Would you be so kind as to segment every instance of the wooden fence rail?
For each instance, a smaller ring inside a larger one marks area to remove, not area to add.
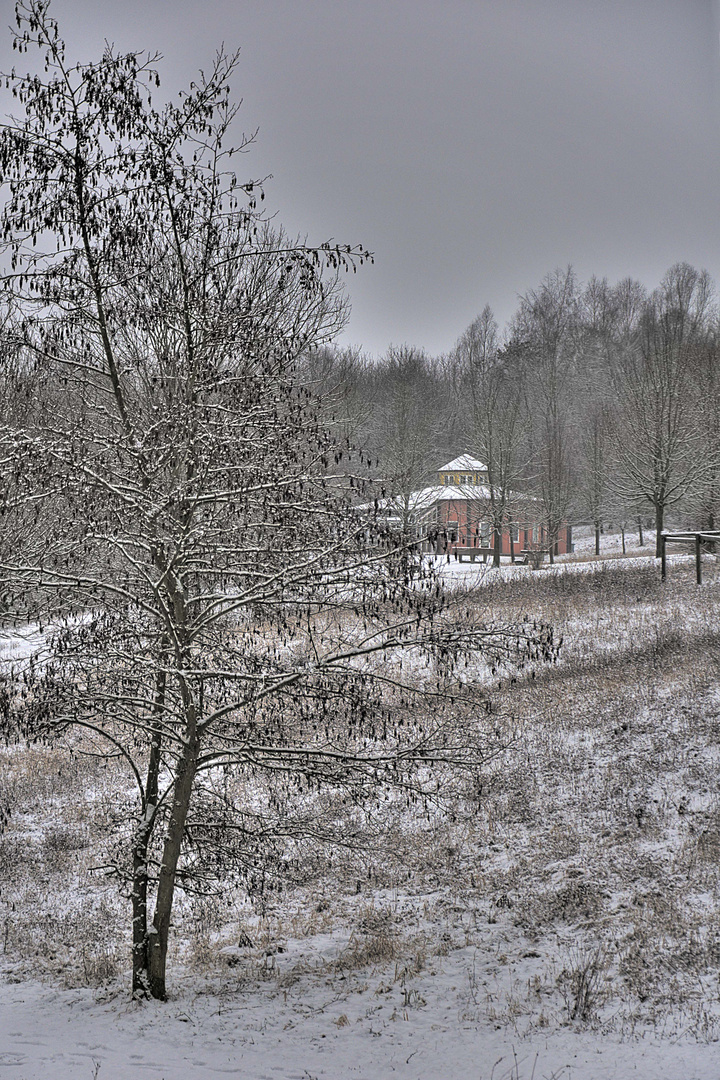
[[[696,578],[697,584],[702,584],[702,572],[701,555],[702,545],[706,543],[720,543],[720,531],[712,531],[705,530],[697,532],[661,533],[661,574],[662,580],[666,579],[667,568],[666,563],[666,546],[667,542],[678,543],[695,543]]]

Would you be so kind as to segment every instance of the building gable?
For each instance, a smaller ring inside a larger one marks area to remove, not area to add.
[[[485,484],[488,478],[487,466],[482,462],[468,454],[462,454],[439,469],[439,482],[441,486],[456,485],[469,485],[473,486]]]

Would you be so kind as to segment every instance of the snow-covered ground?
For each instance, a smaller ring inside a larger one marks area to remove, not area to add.
[[[512,564],[507,556],[503,556],[500,568],[493,568],[490,560],[486,564],[478,560],[472,564],[467,558],[461,561],[445,556],[432,556],[428,557],[442,577],[447,581],[470,587],[489,583],[499,578],[506,581],[523,579],[538,573],[542,576],[562,575],[569,573],[590,573],[602,566],[618,564],[629,569],[655,564],[655,531],[645,531],[642,548],[637,533],[626,533],[624,553],[621,534],[602,535],[600,556],[596,557],[594,551],[594,533],[588,528],[576,530],[573,554],[558,556],[552,566],[548,560],[537,570],[519,563]],[[668,566],[694,565],[694,555],[689,546],[674,545],[667,550]],[[704,564],[715,566],[720,556],[703,555]]]
[[[45,643],[45,631],[38,624],[34,623],[25,626],[8,630],[0,630],[0,660],[7,662],[14,662],[23,661],[32,656],[37,656],[41,651]]]
[[[496,940],[489,949],[471,945],[434,960],[425,975],[403,985],[394,979],[394,966],[377,967],[344,981],[306,978],[286,989],[273,980],[243,984],[229,972],[226,985],[209,987],[189,979],[169,1003],[140,1005],[85,989],[60,991],[33,981],[0,985],[0,1077],[16,1080],[211,1080],[229,1075],[247,1080],[308,1080],[312,1078],[382,1080],[398,1077],[408,1080],[605,1080],[716,1080],[720,1072],[720,1043],[701,1043],[681,1031],[636,1031],[624,1039],[569,1027],[530,1033],[488,1020],[486,997],[498,988],[508,961],[499,962]]]
[[[518,728],[508,755],[489,766],[483,787],[453,818],[415,823],[390,807],[387,820],[394,856],[371,849],[339,856],[334,868],[312,867],[260,910],[238,893],[209,909],[185,900],[178,908],[167,1003],[132,1004],[127,993],[127,904],[96,871],[99,845],[122,805],[124,778],[88,759],[69,760],[51,747],[0,752],[0,790],[16,807],[0,846],[0,1080],[208,1080],[213,1077],[296,1080],[405,1077],[410,1080],[717,1080],[720,1075],[720,664],[720,572],[708,556],[706,581],[698,589],[688,557],[677,554],[663,586],[649,546],[625,559],[561,563],[553,571],[506,567],[482,576],[491,610],[503,619],[518,611],[551,621],[566,638],[559,662],[525,684],[498,689],[495,715]],[[445,571],[461,586],[478,568],[450,562]]]

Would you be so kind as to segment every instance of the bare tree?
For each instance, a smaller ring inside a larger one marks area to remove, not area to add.
[[[702,434],[702,446],[700,452],[708,464],[697,498],[699,524],[704,528],[712,530],[717,529],[720,516],[720,343],[717,324],[715,319],[704,346],[698,350],[695,368],[695,378],[698,397],[700,427]]]
[[[582,468],[579,487],[579,501],[593,526],[595,539],[595,554],[600,555],[600,535],[608,507],[609,487],[609,442],[611,435],[611,421],[608,406],[602,403],[590,408],[584,418],[585,422],[581,431],[580,442],[582,457]]]
[[[442,411],[439,407],[436,379],[428,358],[421,350],[408,346],[391,346],[387,354],[375,369],[374,432],[371,443],[379,459],[379,467],[387,493],[391,496],[399,518],[401,531],[408,542],[411,538],[415,518],[413,497],[416,491],[423,488],[438,468],[438,428],[442,423]]]
[[[592,277],[583,291],[581,299],[581,325],[579,337],[578,362],[573,382],[575,389],[571,420],[578,431],[575,506],[583,517],[591,522],[595,536],[595,554],[600,555],[600,538],[604,521],[617,504],[611,487],[612,443],[615,415],[611,381],[608,376],[609,358],[616,344],[620,314],[620,298],[605,278]]]
[[[368,443],[373,420],[374,403],[372,365],[358,347],[350,346],[341,348],[332,343],[308,351],[303,361],[303,378],[312,392],[323,405],[327,426],[332,427],[338,441],[364,449]]]
[[[459,656],[512,661],[553,654],[552,634],[541,627],[490,627],[464,605],[459,616],[434,582],[409,577],[407,551],[372,516],[352,510],[353,485],[316,401],[298,375],[307,348],[328,339],[343,319],[334,270],[365,258],[362,249],[296,244],[261,219],[258,183],[239,183],[232,170],[233,148],[225,148],[235,112],[227,91],[236,60],[223,54],[175,105],[155,109],[148,90],[158,82],[153,58],[107,51],[99,62],[70,65],[46,0],[19,3],[16,48],[39,48],[45,64],[41,73],[9,79],[24,113],[1,129],[0,163],[7,195],[0,217],[6,272],[2,288],[12,296],[15,335],[23,350],[61,388],[52,408],[30,418],[7,416],[0,430],[4,520],[31,513],[37,522],[31,550],[3,555],[0,567],[14,620],[43,617],[45,646],[24,668],[5,664],[0,702],[4,737],[54,738],[122,761],[136,792],[120,853],[108,859],[108,869],[128,884],[132,907],[134,993],[164,999],[170,929],[176,888],[201,888],[231,864],[252,873],[283,819],[283,793],[290,785],[342,794],[359,806],[384,784],[423,799],[436,798],[446,781],[444,770],[477,769],[493,750],[478,720],[478,693],[455,670]],[[414,689],[403,673],[398,654],[416,646],[429,657],[428,678],[418,686],[434,707],[410,711]],[[247,792],[263,781],[268,799],[256,807]]]
[[[501,350],[498,339],[498,326],[488,305],[461,336],[455,348],[455,356],[460,372],[458,383],[462,396],[460,406],[466,419],[466,446],[483,461],[487,468],[487,485],[486,514],[493,533],[493,566],[500,566],[502,534],[521,513],[520,491],[522,474],[523,418],[522,368],[514,349]]]
[[[529,413],[533,421],[532,440],[532,469],[534,484],[542,505],[548,531],[552,561],[561,523],[565,520],[572,502],[574,489],[573,474],[574,451],[570,401],[573,377],[577,355],[580,320],[578,286],[572,267],[546,275],[537,290],[529,292],[522,297],[513,325],[513,337],[525,346]]]
[[[620,495],[630,501],[644,500],[653,507],[656,530],[656,555],[660,555],[660,538],[668,508],[700,490],[717,465],[714,455],[706,451],[696,390],[697,361],[707,345],[712,294],[709,276],[684,263],[671,267],[657,290],[644,302],[634,330],[623,339],[613,355],[612,374],[615,385],[621,432],[617,442],[618,464],[613,484]]]

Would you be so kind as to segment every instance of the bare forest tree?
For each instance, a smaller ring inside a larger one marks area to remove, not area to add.
[[[439,441],[437,432],[442,423],[442,409],[436,376],[428,358],[422,351],[409,346],[391,346],[386,355],[375,367],[373,421],[370,444],[379,462],[379,469],[388,495],[392,496],[398,511],[403,534],[409,538],[413,517],[412,493],[428,484],[438,466]]]
[[[332,343],[308,350],[303,360],[303,380],[323,407],[326,426],[334,431],[338,441],[361,448],[366,446],[373,421],[374,402],[372,369],[370,363],[363,355],[360,349],[352,346],[341,348]]]
[[[612,431],[610,410],[605,403],[596,403],[588,408],[585,414],[579,441],[582,458],[582,467],[579,477],[578,501],[584,512],[592,523],[595,541],[595,554],[600,555],[600,537],[603,524],[610,508],[610,478],[609,474],[610,442]]]
[[[720,339],[716,318],[706,339],[704,347],[698,350],[696,361],[696,377],[699,406],[699,417],[702,436],[701,456],[709,463],[704,473],[704,481],[700,486],[696,516],[697,522],[703,529],[716,530],[720,519]]]
[[[716,453],[703,436],[702,411],[698,395],[698,364],[707,351],[710,328],[712,291],[708,275],[682,263],[670,268],[659,288],[643,304],[638,315],[618,342],[612,356],[611,373],[614,381],[619,429],[617,444],[618,466],[614,473],[616,490],[624,499],[636,502],[643,500],[653,508],[656,530],[656,554],[660,555],[660,538],[668,508],[701,492],[718,467]]]
[[[461,770],[476,771],[499,744],[480,721],[482,696],[454,664],[459,657],[513,662],[553,653],[552,634],[543,628],[489,626],[464,605],[457,612],[436,582],[418,575],[401,543],[354,505],[345,451],[324,427],[323,411],[303,380],[306,350],[329,339],[344,317],[335,271],[364,260],[363,249],[299,245],[265,223],[259,210],[262,188],[235,178],[230,134],[235,112],[228,90],[236,59],[223,53],[175,104],[156,109],[149,94],[158,84],[154,58],[108,50],[96,63],[70,64],[46,0],[18,3],[16,49],[41,53],[38,73],[7,77],[22,113],[0,132],[0,162],[5,200],[0,215],[8,339],[35,384],[39,405],[5,409],[0,430],[3,532],[20,520],[32,524],[20,549],[3,549],[0,565],[7,624],[41,619],[45,646],[26,664],[3,662],[0,702],[4,738],[48,738],[123,762],[133,791],[108,868],[127,888],[132,910],[133,992],[163,999],[175,889],[204,891],[233,870],[249,883],[278,842],[305,829],[319,843],[333,841],[333,812],[345,804],[358,811],[386,785],[422,802],[438,798]],[[415,646],[428,656],[428,676],[414,685],[404,676],[399,654]],[[305,811],[291,820],[285,811],[298,792]]]
[[[618,317],[618,298],[606,279],[592,277],[583,291],[581,299],[581,327],[579,338],[578,362],[574,378],[574,425],[578,431],[577,446],[578,452],[574,506],[583,519],[591,523],[594,531],[596,556],[600,554],[600,538],[604,523],[619,507],[611,485],[613,457],[612,450],[614,415],[611,381],[608,376],[608,358],[614,346]]]
[[[455,348],[455,357],[459,370],[458,386],[461,392],[460,408],[465,420],[465,446],[487,466],[487,516],[492,529],[494,550],[493,565],[500,566],[502,531],[522,516],[521,483],[524,471],[522,452],[525,444],[523,426],[526,421],[522,388],[522,363],[514,349],[500,350],[497,324],[488,305],[461,336]]]
[[[580,319],[578,287],[574,272],[570,266],[565,271],[557,270],[545,277],[538,288],[522,297],[513,325],[513,338],[524,346],[526,358],[525,379],[532,429],[532,453],[531,472],[535,490],[541,502],[549,536],[550,558],[552,562],[560,524],[566,519],[573,500],[574,490],[573,466],[575,453],[572,419],[572,388],[577,356]]]

